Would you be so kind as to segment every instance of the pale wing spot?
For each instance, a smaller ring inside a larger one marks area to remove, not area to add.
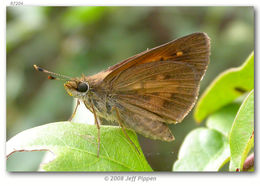
[[[142,83],[137,83],[133,84],[131,88],[134,89],[139,89],[143,88],[143,87]]]
[[[183,52],[182,51],[178,51],[176,54],[178,58],[179,57],[183,55]]]

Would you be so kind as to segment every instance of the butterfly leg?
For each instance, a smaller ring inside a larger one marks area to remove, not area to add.
[[[100,125],[98,121],[96,113],[92,102],[91,100],[91,105],[95,120],[95,123],[97,127],[98,133],[98,146],[97,153],[97,157],[99,157],[100,149]]]
[[[116,107],[112,107],[112,111],[115,110],[117,116],[118,122],[125,136],[128,140],[135,148],[139,155],[140,155],[140,153],[138,149],[134,143],[130,138],[125,130],[125,127],[121,119],[118,109]]]
[[[75,115],[79,105],[80,105],[80,102],[78,98],[77,100],[77,104],[70,118],[69,117],[69,121],[73,121],[71,120],[73,119]]]

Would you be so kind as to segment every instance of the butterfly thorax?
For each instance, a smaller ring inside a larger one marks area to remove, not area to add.
[[[111,99],[106,96],[102,97],[98,97],[94,92],[92,95],[90,94],[87,100],[83,100],[87,108],[92,112],[93,112],[91,105],[92,103],[94,108],[94,109],[96,113],[99,118],[106,118],[106,120],[112,121],[116,121],[115,115],[114,114],[112,110],[114,104],[111,100]]]
[[[112,121],[116,121],[116,119],[115,115],[112,111],[113,106],[115,106],[115,101],[112,97],[109,90],[109,87],[107,87],[103,86],[102,81],[106,74],[106,72],[101,72],[93,76],[88,76],[82,75],[82,77],[72,79],[64,84],[64,86],[69,95],[82,101],[88,109],[92,112],[96,112],[97,116],[102,118],[106,118],[106,120]],[[92,107],[93,105],[94,110],[94,111],[93,111]]]

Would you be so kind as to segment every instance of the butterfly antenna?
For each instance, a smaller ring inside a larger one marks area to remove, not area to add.
[[[33,65],[34,68],[38,71],[43,72],[51,75],[48,76],[48,79],[53,80],[68,80],[72,79],[71,77],[59,74],[52,72],[51,72],[36,65]],[[56,76],[58,77],[55,77]]]

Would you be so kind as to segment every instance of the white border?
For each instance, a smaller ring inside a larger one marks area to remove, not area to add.
[[[101,183],[110,185],[131,183],[129,182],[105,182],[103,178],[107,175],[129,175],[124,173],[82,173],[44,173],[7,173],[5,170],[6,161],[4,153],[5,149],[5,142],[6,138],[5,132],[6,104],[6,52],[5,48],[6,44],[5,36],[6,24],[6,6],[10,6],[10,3],[15,1],[8,0],[4,1],[0,1],[1,6],[0,11],[0,42],[1,40],[0,57],[1,64],[0,73],[0,83],[1,89],[0,94],[1,112],[1,129],[0,127],[1,151],[0,166],[1,170],[0,174],[1,178],[0,179],[1,185],[24,185],[22,184],[31,185],[64,185],[62,186],[71,185],[95,185]],[[90,1],[84,0],[21,0],[25,6],[31,5],[38,6],[36,5],[45,6],[77,6],[81,5],[90,6],[255,6],[256,26],[256,32],[258,29],[258,16],[259,0],[219,0],[214,2],[207,0],[198,0],[194,1],[186,0],[177,1],[163,0],[148,0],[150,1],[140,0],[136,1],[132,0],[94,0]],[[196,185],[232,185],[237,186],[254,185],[258,182],[259,170],[254,173],[221,173],[217,173],[213,174],[207,173],[202,174],[198,173],[191,174],[169,173],[156,173],[150,174],[146,173],[142,173],[142,175],[150,175],[158,177],[156,182],[149,182],[146,184],[153,185],[163,184],[180,186],[187,185],[193,186]],[[259,65],[257,65],[257,59],[256,62],[256,72],[259,72]],[[255,140],[257,145],[256,150],[259,149],[259,142]],[[256,110],[255,117],[259,116],[258,110]],[[256,33],[256,44],[258,42],[257,31]],[[132,173],[130,175],[140,175],[137,173]],[[145,184],[141,182],[136,182],[135,184]],[[257,97],[256,99],[256,104],[259,103]],[[255,53],[257,58],[258,49]],[[257,128],[257,117],[255,122]],[[258,83],[255,84],[256,88],[258,87]],[[255,132],[257,138],[258,131]],[[254,81],[258,82],[258,78]],[[258,92],[256,89],[256,96]],[[256,153],[256,158],[258,158]]]
[[[258,0],[248,0],[244,1],[240,0],[220,0],[216,1],[202,0],[190,1],[192,0],[177,0],[173,1],[169,0],[22,0],[20,1],[24,3],[24,5],[46,6],[84,6],[82,5],[89,6],[252,6],[258,3]],[[10,6],[10,3],[15,1],[10,0],[6,0],[6,6]]]

